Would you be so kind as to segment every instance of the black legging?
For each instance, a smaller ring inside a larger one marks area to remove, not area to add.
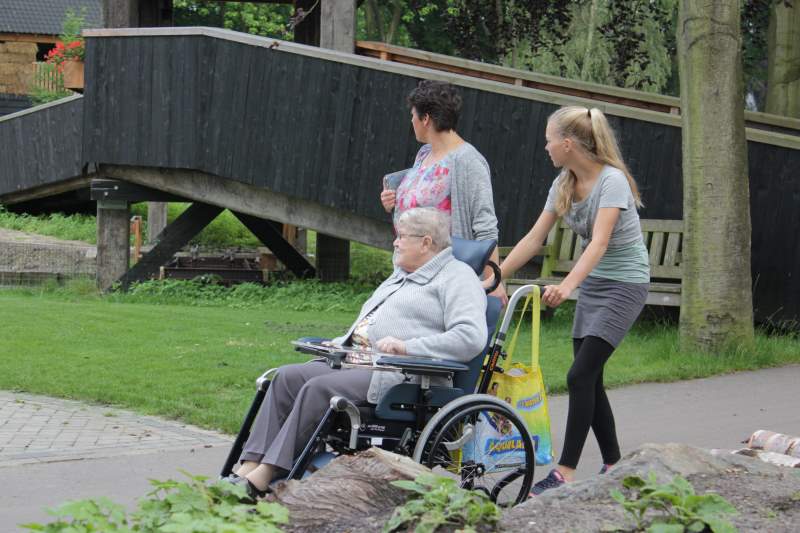
[[[569,404],[564,446],[559,464],[571,468],[576,469],[590,426],[596,436],[604,463],[614,465],[620,458],[620,452],[616,434],[614,418],[603,384],[603,367],[615,348],[599,337],[588,336],[581,339],[573,339],[574,362],[567,375],[567,383],[569,391]]]

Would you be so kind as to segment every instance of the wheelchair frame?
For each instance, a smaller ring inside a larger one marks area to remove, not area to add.
[[[329,446],[335,454],[352,453],[373,446],[380,446],[400,454],[410,456],[417,462],[423,462],[426,446],[435,438],[437,429],[463,412],[484,408],[506,413],[510,417],[516,417],[525,450],[527,467],[524,472],[512,472],[492,489],[489,495],[495,500],[503,488],[523,476],[522,487],[514,503],[519,503],[525,499],[532,483],[535,460],[534,445],[525,425],[511,406],[497,397],[487,394],[494,372],[503,372],[499,361],[506,358],[503,346],[518,303],[531,292],[538,299],[541,290],[535,285],[526,285],[513,292],[501,323],[483,356],[482,372],[474,390],[455,397],[439,406],[432,403],[434,392],[431,386],[431,376],[448,376],[452,379],[457,372],[470,370],[466,364],[431,359],[420,365],[419,360],[410,363],[402,357],[378,358],[373,365],[374,371],[389,371],[402,372],[405,376],[418,375],[420,380],[416,401],[401,403],[394,411],[409,411],[414,414],[412,422],[379,418],[367,409],[366,415],[353,401],[337,396],[331,398],[330,405],[285,479],[301,479],[313,463],[319,467],[336,455],[325,451]],[[256,380],[257,392],[221,472],[220,477],[228,477],[239,458],[274,374],[279,368],[274,368],[267,371]],[[351,367],[364,368],[364,365],[349,365],[342,362],[343,356],[320,352],[313,354],[325,357],[332,368]]]

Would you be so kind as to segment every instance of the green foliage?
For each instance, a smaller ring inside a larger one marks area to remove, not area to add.
[[[59,213],[38,216],[11,213],[0,204],[0,227],[26,232],[52,236],[60,239],[81,241],[89,243],[96,243],[96,221],[94,216],[78,214],[66,215]]]
[[[72,9],[65,10],[65,17],[63,23],[62,32],[58,39],[67,47],[64,56],[65,59],[74,59],[83,60],[85,52],[85,41],[82,36],[82,32],[86,24],[86,8],[82,7],[79,13]],[[72,43],[78,43],[76,46]],[[71,43],[74,46],[70,47]]]
[[[57,520],[47,524],[31,523],[22,526],[34,531],[74,533],[93,532],[164,532],[169,533],[192,532],[221,532],[238,533],[261,532],[281,532],[280,525],[288,523],[288,510],[277,503],[260,502],[255,506],[240,503],[246,496],[246,489],[222,481],[208,485],[204,476],[193,476],[184,472],[189,478],[189,482],[151,480],[154,490],[139,502],[138,509],[128,516],[123,506],[114,503],[107,498],[89,499],[68,502],[48,511]]]
[[[64,87],[63,62],[76,60],[83,61],[85,53],[85,42],[81,34],[85,24],[86,9],[82,8],[79,13],[71,9],[66,10],[62,33],[54,48],[47,55],[46,62],[37,64],[33,79],[29,91],[29,96],[34,106],[54,101],[74,94]]]
[[[293,11],[290,5],[280,5],[246,2],[224,2],[196,0],[174,0],[173,5],[174,20],[176,26],[201,26],[218,27],[258,35],[286,40],[293,40],[293,33],[289,28],[289,18]]]
[[[737,529],[722,517],[727,514],[737,514],[736,509],[726,500],[719,495],[712,493],[697,495],[689,482],[681,476],[675,476],[670,483],[659,484],[655,473],[651,471],[647,481],[638,476],[628,476],[623,481],[623,487],[631,492],[628,498],[618,489],[611,490],[611,497],[620,504],[634,518],[638,529],[654,533],[666,533],[701,532],[709,529],[714,533],[733,533]],[[657,513],[654,517],[649,511]]]
[[[199,278],[194,280],[155,280],[133,284],[127,292],[116,292],[107,296],[109,300],[122,303],[141,303],[167,305],[209,306],[248,309],[263,307],[283,308],[295,311],[327,311],[357,312],[374,289],[374,285],[351,283],[323,283],[316,280],[299,280],[291,282],[279,282],[266,286],[250,283],[244,283],[229,287],[222,286],[207,278]]]
[[[474,532],[477,526],[494,526],[501,518],[501,510],[481,491],[471,491],[460,488],[455,479],[429,474],[422,474],[413,481],[409,480],[392,481],[393,485],[415,493],[403,506],[397,507],[383,529],[385,533],[396,531],[400,529],[407,530],[413,526],[416,533],[432,533],[445,526],[457,527],[462,532]]]
[[[541,30],[543,43],[550,43],[533,50],[523,42],[519,51],[518,66],[542,73],[604,84],[661,93],[669,86],[673,74],[674,40],[674,24],[670,30],[664,31],[665,26],[670,27],[675,17],[677,0],[627,0],[623,2],[572,2],[567,38],[559,43],[560,29],[545,25]],[[510,65],[511,52],[506,55],[504,63]]]
[[[58,70],[57,65],[50,63],[40,63],[36,65],[33,80],[28,91],[28,95],[33,105],[39,105],[58,100],[73,94],[72,92],[64,88],[63,76]]]

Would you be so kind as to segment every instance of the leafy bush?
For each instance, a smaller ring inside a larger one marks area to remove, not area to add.
[[[252,308],[262,306],[280,307],[286,309],[298,311],[338,311],[357,312],[374,289],[374,285],[351,282],[345,283],[323,283],[316,280],[299,280],[291,282],[279,282],[265,286],[249,283],[226,287],[215,283],[209,278],[199,278],[192,280],[156,280],[133,284],[127,293],[117,291],[107,297],[116,302],[243,308]]]
[[[223,531],[231,533],[268,532],[281,532],[279,525],[288,523],[288,510],[277,503],[260,502],[255,506],[240,503],[246,496],[246,489],[222,481],[207,486],[206,477],[186,475],[190,478],[188,482],[150,480],[155,489],[139,502],[138,509],[128,516],[124,507],[106,498],[90,499],[67,502],[47,512],[56,517],[56,521],[46,524],[32,523],[21,526],[30,530],[51,533],[115,532],[212,532]]]
[[[483,492],[466,490],[459,487],[455,479],[429,474],[422,474],[413,481],[407,480],[393,481],[393,485],[417,493],[405,505],[396,508],[392,516],[382,530],[387,533],[401,529],[406,530],[413,526],[415,533],[432,533],[442,526],[458,527],[462,532],[475,532],[478,525],[493,526],[498,522],[501,516],[500,510]]]
[[[654,533],[666,533],[701,532],[709,530],[715,533],[728,533],[735,532],[737,528],[721,517],[726,514],[737,514],[736,509],[726,500],[718,494],[711,493],[698,496],[689,482],[681,476],[675,476],[671,483],[659,484],[655,473],[651,471],[647,481],[638,476],[628,476],[623,481],[623,487],[632,493],[628,498],[619,490],[612,490],[611,495],[635,520],[638,529]],[[652,518],[645,516],[650,510],[661,513]]]
[[[91,243],[96,243],[96,220],[94,216],[81,214],[67,215],[59,213],[37,216],[26,214],[18,214],[9,212],[0,204],[0,227],[32,233],[51,236],[67,240],[76,240]]]

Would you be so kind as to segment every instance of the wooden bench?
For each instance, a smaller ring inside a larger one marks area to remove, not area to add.
[[[683,234],[683,220],[641,219],[641,225],[645,244],[649,253],[651,277],[647,305],[672,306],[681,306],[681,266]],[[509,294],[518,287],[527,284],[559,284],[576,263],[581,253],[580,238],[560,219],[549,234],[541,252],[543,258],[540,276],[531,280],[515,278],[507,280],[506,284]],[[501,247],[500,254],[502,259],[511,251],[512,247]],[[576,299],[580,290],[575,290],[569,299]]]

